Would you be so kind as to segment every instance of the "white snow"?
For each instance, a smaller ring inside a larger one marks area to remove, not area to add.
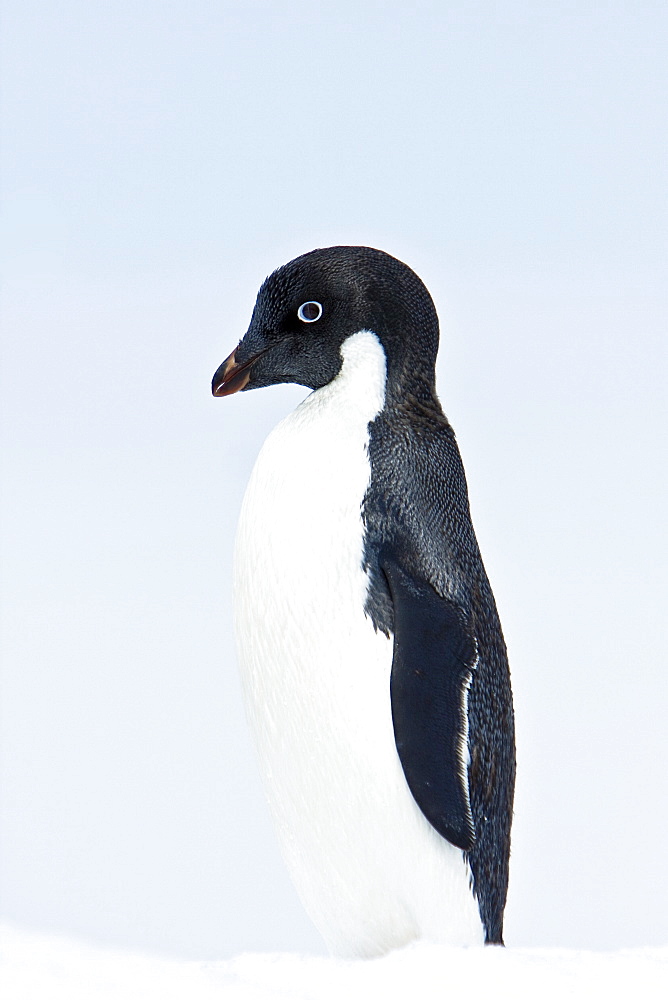
[[[231,960],[205,963],[183,961],[100,948],[71,939],[26,930],[3,923],[0,927],[1,954],[0,985],[3,1000],[215,1000],[367,1000],[372,997],[430,1000],[465,997],[469,1000],[492,997],[496,1000],[554,1000],[624,996],[664,999],[668,994],[668,947],[601,952],[550,949],[450,948],[422,943],[391,953],[379,959],[354,961],[289,954],[247,954]]]

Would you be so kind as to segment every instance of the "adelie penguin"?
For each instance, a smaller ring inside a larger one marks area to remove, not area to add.
[[[310,252],[277,269],[261,286],[247,334],[212,379],[215,397],[280,383],[297,383],[314,390],[269,436],[260,453],[245,496],[238,529],[235,562],[236,629],[244,689],[268,797],[287,864],[309,914],[335,955],[372,957],[420,938],[452,945],[501,944],[507,884],[515,763],[512,700],[506,651],[497,612],[471,523],[464,471],[452,429],[434,391],[439,322],[428,290],[409,267],[381,251],[363,247],[334,247]]]

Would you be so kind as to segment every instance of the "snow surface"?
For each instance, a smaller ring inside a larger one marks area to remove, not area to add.
[[[5,924],[0,927],[2,961],[0,984],[3,1000],[169,1000],[348,1000],[367,1000],[371,996],[443,1000],[449,996],[503,1000],[588,998],[621,995],[665,1000],[668,995],[668,948],[631,949],[615,952],[509,948],[457,949],[421,943],[374,960],[352,961],[287,954],[247,954],[228,961],[203,963],[182,961],[100,948],[62,937],[32,932]]]

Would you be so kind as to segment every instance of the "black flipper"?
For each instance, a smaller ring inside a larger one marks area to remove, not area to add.
[[[391,702],[396,745],[409,788],[422,812],[435,829],[456,847],[469,852],[476,842],[469,795],[466,703],[468,689],[476,661],[476,642],[466,627],[463,614],[456,604],[440,596],[431,585],[407,572],[393,558],[384,558],[381,564],[389,585],[394,613],[394,650],[391,677]]]

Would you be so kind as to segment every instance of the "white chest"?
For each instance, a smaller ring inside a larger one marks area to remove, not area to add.
[[[389,688],[392,642],[376,632],[363,610],[368,582],[362,568],[363,532],[361,505],[369,483],[368,424],[383,405],[385,358],[374,334],[362,332],[348,342],[348,365],[334,382],[310,396],[270,434],[260,454],[248,487],[238,527],[235,567],[236,616],[242,675],[251,719],[263,767],[272,774],[267,788],[280,824],[282,812],[310,804],[320,785],[349,782],[348,767],[358,768],[364,758],[363,743],[373,755],[379,725],[387,730],[383,744],[390,737]]]
[[[363,543],[361,504],[369,483],[368,425],[384,403],[385,355],[374,333],[360,332],[343,344],[343,370],[331,384],[309,396],[267,439],[250,480],[239,524],[235,565],[236,623],[242,679],[268,797],[286,860],[308,912],[333,950],[341,954],[374,954],[430,933],[425,924],[442,924],[442,899],[433,901],[438,913],[417,915],[414,899],[449,890],[453,878],[470,912],[462,924],[459,905],[453,943],[473,943],[482,933],[461,853],[445,842],[424,819],[406,785],[394,742],[389,689],[393,641],[376,632],[364,612],[368,579],[362,569]]]

